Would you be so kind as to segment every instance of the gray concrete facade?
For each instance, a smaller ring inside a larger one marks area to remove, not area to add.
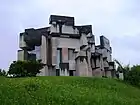
[[[27,60],[34,59],[38,60],[40,59],[46,66],[42,69],[40,74],[37,75],[46,76],[98,76],[100,77],[105,76],[110,77],[114,77],[115,64],[112,60],[112,48],[110,47],[110,43],[108,39],[104,36],[100,36],[100,45],[96,46],[95,41],[95,37],[92,33],[92,25],[76,26],[74,22],[74,17],[51,15],[50,18],[49,22],[50,26],[48,27],[37,29],[32,28],[30,29],[25,29],[25,32],[24,32],[20,34],[19,47],[23,50],[18,50],[18,60]]]

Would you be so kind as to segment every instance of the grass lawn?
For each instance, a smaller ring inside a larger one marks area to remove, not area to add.
[[[73,77],[43,77],[23,78],[10,78],[0,77],[0,105],[140,105],[140,89],[131,86],[123,83],[116,80],[103,78]]]

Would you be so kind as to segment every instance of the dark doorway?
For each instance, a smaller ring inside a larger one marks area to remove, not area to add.
[[[56,76],[60,76],[60,70],[58,69],[56,69]]]
[[[74,76],[73,70],[69,70],[69,74],[70,76]]]

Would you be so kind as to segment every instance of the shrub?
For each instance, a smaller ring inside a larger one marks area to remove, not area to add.
[[[0,76],[6,76],[6,71],[1,69],[0,70]]]
[[[136,65],[136,66],[131,67],[131,69],[126,75],[126,80],[124,80],[132,84],[133,85],[139,86],[140,88],[140,65]]]
[[[37,61],[31,60],[29,61],[12,61],[14,62],[10,65],[9,69],[8,74],[11,74],[17,77],[33,76],[36,76],[37,73],[40,73],[40,69],[41,69],[46,65],[40,62],[42,61]]]
[[[132,85],[134,85],[140,87],[140,65],[135,65],[132,67],[128,66],[130,65],[122,66],[121,63],[117,60],[114,61],[118,64],[117,72],[122,73],[123,73],[124,79],[124,81],[131,84]]]

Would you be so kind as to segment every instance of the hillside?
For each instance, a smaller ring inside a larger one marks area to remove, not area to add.
[[[97,78],[76,77],[44,77],[24,78],[8,78],[0,77],[0,101],[1,105],[61,105],[112,105],[140,105],[140,90],[136,88],[113,79]]]

